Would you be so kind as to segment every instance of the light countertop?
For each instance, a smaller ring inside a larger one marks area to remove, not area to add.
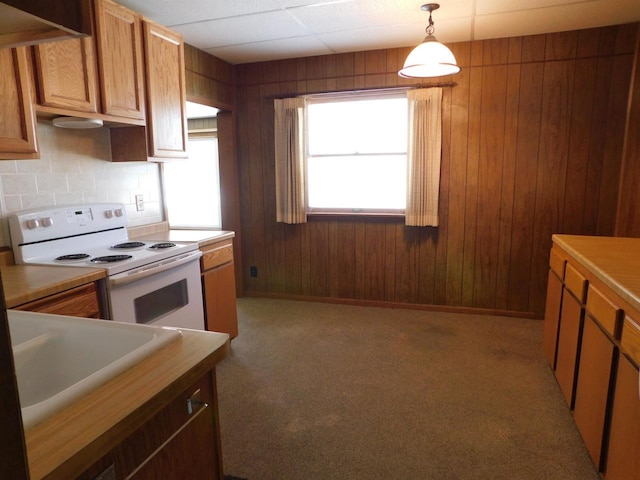
[[[172,229],[154,233],[149,233],[138,236],[133,235],[132,238],[143,241],[169,241],[187,243],[197,242],[200,248],[201,247],[227,239],[233,238],[236,234],[232,231],[216,230],[185,230]]]
[[[640,311],[640,238],[608,237],[568,235],[553,235],[553,242],[574,258],[581,263],[601,281],[635,309]]]
[[[61,266],[11,265],[0,267],[6,304],[8,309],[61,292],[69,289],[90,283],[106,277],[106,270],[99,268],[81,268]]]

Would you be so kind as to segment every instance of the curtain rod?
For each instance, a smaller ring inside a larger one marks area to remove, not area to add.
[[[384,92],[405,91],[425,88],[448,87],[453,87],[457,86],[457,82],[441,82],[437,83],[433,83],[401,87],[376,88],[352,90],[347,90],[306,94],[298,95],[277,95],[265,97],[271,99],[302,98],[322,97],[348,94],[367,94],[379,92]]]

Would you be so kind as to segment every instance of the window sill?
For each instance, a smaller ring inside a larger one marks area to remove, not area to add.
[[[405,212],[376,212],[332,211],[308,211],[306,216],[310,219],[317,220],[338,218],[342,219],[347,218],[359,219],[368,218],[391,219],[404,220],[405,216]]]

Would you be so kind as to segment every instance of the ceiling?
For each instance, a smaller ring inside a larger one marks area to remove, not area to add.
[[[232,64],[387,48],[414,46],[422,41],[428,21],[428,13],[421,11],[422,0],[121,0],[118,2],[182,34],[186,42]],[[441,0],[441,7],[433,13],[436,37],[443,43],[477,40],[573,30],[640,21],[640,0]]]

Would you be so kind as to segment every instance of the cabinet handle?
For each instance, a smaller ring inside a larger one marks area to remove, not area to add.
[[[200,389],[197,389],[187,400],[187,411],[189,415],[193,414],[199,406],[207,407],[208,405],[202,398]]]

